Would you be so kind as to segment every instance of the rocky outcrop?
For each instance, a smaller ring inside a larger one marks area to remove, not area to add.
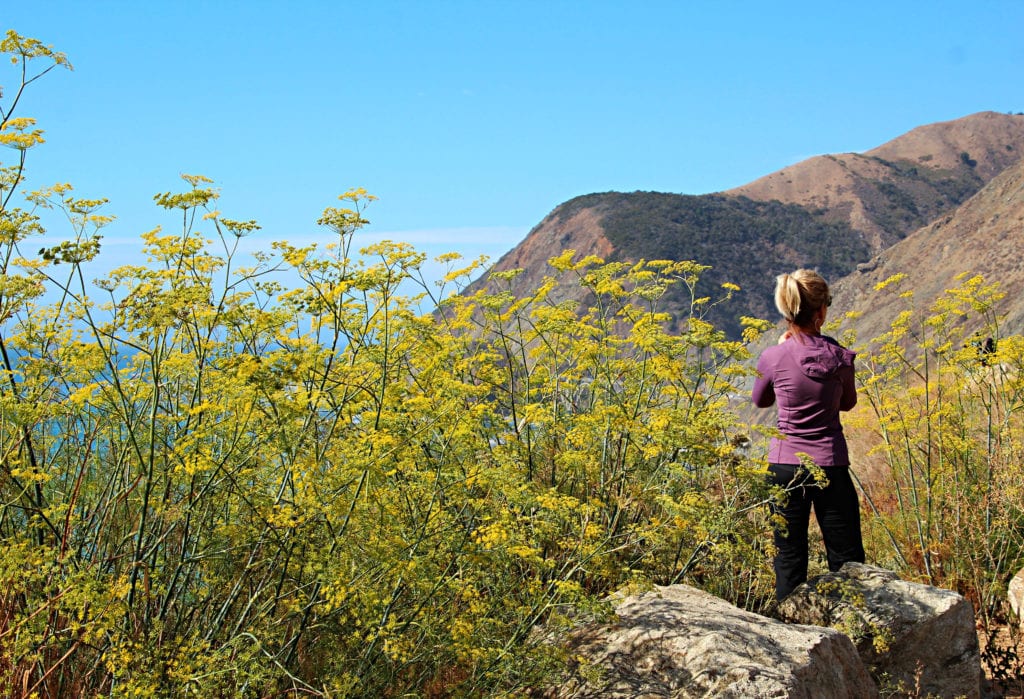
[[[1024,569],[1022,569],[1012,578],[1008,586],[1008,598],[1009,604],[1019,623],[1024,624],[1024,592]]]
[[[593,624],[579,628],[567,641],[572,664],[565,681],[540,695],[551,698],[588,697],[616,698],[779,697],[810,699],[877,697],[877,690],[849,638],[835,629],[783,623],[738,608],[718,598],[688,586],[675,585],[624,598],[616,606],[617,620],[611,624]]]
[[[885,692],[910,692],[912,696],[955,697],[976,698],[981,696],[981,664],[973,608],[967,600],[955,592],[901,580],[892,572],[864,564],[848,563],[837,573],[830,573],[808,581],[779,604],[778,616],[787,621],[840,629],[854,640],[861,658]]]
[[[899,580],[893,572],[860,564],[848,564],[838,573],[831,573],[806,582],[778,606],[778,620],[744,611],[718,598],[685,585],[662,587],[620,598],[616,603],[613,622],[579,625],[562,643],[570,659],[569,668],[558,684],[535,693],[548,699],[627,698],[766,697],[816,699],[894,696],[962,697],[973,699],[981,696],[981,664],[972,606],[956,592]]]

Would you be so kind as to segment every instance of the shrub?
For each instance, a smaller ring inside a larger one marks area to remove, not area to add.
[[[404,244],[386,242],[355,251],[371,195],[356,188],[318,220],[334,237],[324,248],[276,242],[246,260],[238,253],[243,239],[260,233],[255,221],[229,219],[216,210],[219,193],[205,176],[186,175],[183,191],[158,194],[154,200],[181,228],[144,234],[144,260],[87,283],[85,270],[101,251],[104,200],[80,198],[68,184],[29,193],[26,204],[66,215],[69,237],[29,258],[20,253],[43,226],[12,194],[22,183],[24,155],[42,139],[29,122],[12,120],[13,103],[4,115],[5,141],[18,147],[19,163],[6,170],[0,225],[0,353],[5,369],[0,396],[0,680],[13,697],[114,696],[484,696],[538,686],[560,660],[536,628],[558,631],[578,609],[601,614],[604,595],[624,585],[691,581],[744,605],[758,606],[771,588],[764,560],[763,469],[742,454],[746,430],[728,410],[748,354],[701,317],[712,301],[696,292],[702,268],[692,262],[609,264],[565,254],[551,263],[593,290],[594,306],[582,315],[558,302],[553,280],[520,299],[503,291],[448,297],[449,286],[462,287],[478,266],[454,269],[437,289],[420,274],[424,256]],[[693,310],[682,333],[668,334],[659,303],[674,286],[685,286]],[[22,62],[62,65],[63,57],[11,32],[3,48]]]
[[[957,285],[927,307],[918,307],[901,274],[879,285],[879,293],[897,293],[906,305],[885,335],[874,339],[858,358],[862,398],[869,410],[853,428],[874,431],[876,438],[875,452],[885,465],[877,477],[864,484],[866,500],[873,514],[865,523],[878,562],[928,583],[958,590],[971,598],[986,624],[1005,597],[1005,584],[1024,558],[1024,481],[1019,477],[1022,454],[1021,410],[1024,405],[1024,340],[1018,335],[1003,334],[994,310],[1003,292],[979,276],[960,275]]]

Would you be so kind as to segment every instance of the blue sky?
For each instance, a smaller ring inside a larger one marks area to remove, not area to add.
[[[68,180],[82,196],[110,198],[107,212],[118,217],[105,237],[127,251],[143,231],[172,223],[152,202],[153,194],[181,189],[180,172],[210,176],[222,190],[221,209],[228,218],[258,220],[263,240],[304,241],[318,237],[314,221],[347,188],[361,186],[376,195],[367,236],[407,241],[430,253],[452,251],[499,258],[560,202],[590,192],[647,190],[699,194],[738,186],[815,154],[868,150],[917,126],[986,110],[1024,112],[1024,2],[1017,0],[828,3],[814,2],[590,2],[388,1],[360,2],[133,2],[6,2],[2,26],[42,40],[67,54],[76,69],[49,75],[27,94],[20,115],[37,117],[49,141],[29,155],[32,186]],[[0,85],[12,86],[14,74],[0,66]]]

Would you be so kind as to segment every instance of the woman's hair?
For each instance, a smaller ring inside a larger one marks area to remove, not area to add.
[[[831,305],[831,297],[827,283],[817,272],[807,269],[799,269],[792,273],[779,275],[776,280],[775,301],[777,308],[786,320],[801,328],[810,327],[815,313],[823,306]]]

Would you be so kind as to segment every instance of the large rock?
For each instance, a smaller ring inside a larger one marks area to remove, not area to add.
[[[829,573],[804,583],[778,605],[779,618],[797,623],[832,627],[841,630],[853,639],[863,660],[885,693],[907,691],[919,696],[979,698],[981,694],[982,671],[973,608],[967,600],[955,592],[901,580],[892,572],[864,564],[848,563],[837,573]]]
[[[585,625],[571,634],[568,643],[572,662],[568,675],[560,685],[543,693],[546,697],[661,698],[686,699],[700,697],[768,697],[813,699],[877,697],[878,693],[851,640],[837,630],[784,623],[742,610],[709,594],[684,585],[674,585],[623,598],[615,607],[617,618],[614,623]]]
[[[1018,623],[1024,624],[1024,569],[1022,569],[1012,578],[1008,586],[1008,599],[1011,609],[1018,619]]]

